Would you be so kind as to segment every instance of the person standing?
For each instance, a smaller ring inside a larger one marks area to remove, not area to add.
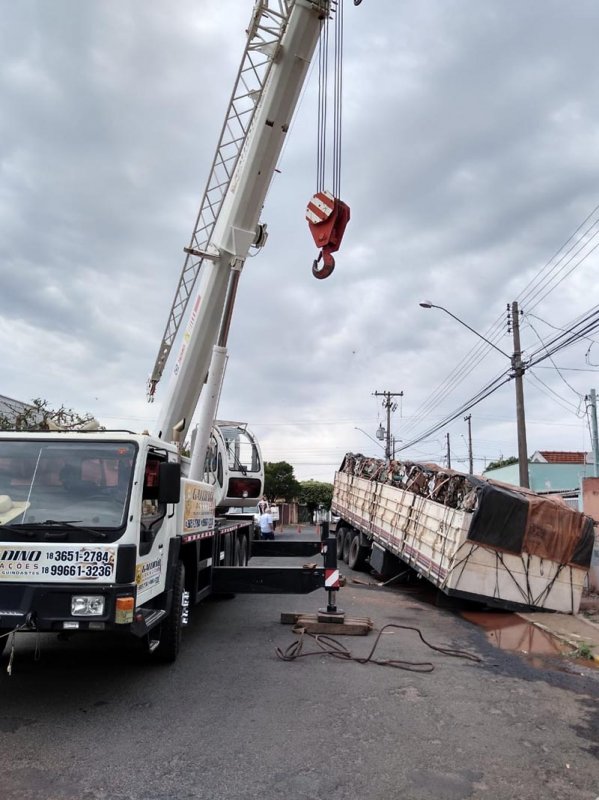
[[[274,540],[274,530],[272,514],[267,510],[261,514],[260,519],[260,527],[261,539],[266,540]]]
[[[268,511],[269,509],[269,504],[267,499],[264,495],[260,501],[259,500],[258,507],[258,511],[260,515]]]

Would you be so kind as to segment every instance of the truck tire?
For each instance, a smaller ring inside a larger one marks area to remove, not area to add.
[[[345,537],[347,529],[343,527],[339,527],[336,531],[336,541],[337,559],[338,561],[342,560],[343,556],[343,549]]]
[[[348,564],[349,558],[349,553],[351,541],[353,536],[355,532],[350,529],[346,529],[344,537],[343,546],[343,552],[342,557],[344,562]]]
[[[176,567],[171,606],[166,618],[158,627],[157,634],[159,641],[153,652],[154,657],[164,663],[172,663],[176,660],[180,648],[182,628],[183,598],[185,587],[185,569],[183,563],[179,561]]]
[[[248,543],[247,539],[245,535],[241,535],[240,540],[240,559],[239,566],[247,566],[248,560]]]
[[[242,559],[241,551],[241,547],[240,538],[235,534],[234,549],[234,555],[233,566],[241,566],[241,557]]]
[[[360,544],[361,539],[360,535],[357,531],[353,536],[350,537],[350,541],[348,559],[348,566],[352,569],[359,571],[364,569],[366,559],[367,549]]]

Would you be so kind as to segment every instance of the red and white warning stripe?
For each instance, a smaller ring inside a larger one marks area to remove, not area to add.
[[[340,584],[340,571],[337,569],[326,569],[325,572],[325,588],[330,589],[335,588],[339,588]]]
[[[324,221],[330,217],[333,211],[335,201],[333,195],[327,191],[323,191],[315,194],[308,204],[306,211],[306,217],[307,221],[313,224],[318,224]]]

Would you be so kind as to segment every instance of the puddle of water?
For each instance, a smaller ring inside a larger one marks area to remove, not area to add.
[[[469,621],[485,630],[489,641],[494,644],[500,649],[532,656],[552,656],[570,653],[571,648],[554,638],[548,633],[540,629],[529,622],[512,613],[474,612],[464,611],[460,614]]]

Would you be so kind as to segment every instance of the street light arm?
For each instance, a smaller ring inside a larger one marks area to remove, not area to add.
[[[354,429],[359,431],[363,433],[365,435],[378,446],[382,449],[384,449],[383,445],[372,437],[365,431],[362,429],[358,427],[354,426]]]
[[[425,309],[436,308],[442,310],[485,342],[499,352],[505,357],[512,361],[512,357],[506,353],[497,346],[483,336],[477,331],[446,308],[432,303],[428,301],[425,301],[418,304]]]

